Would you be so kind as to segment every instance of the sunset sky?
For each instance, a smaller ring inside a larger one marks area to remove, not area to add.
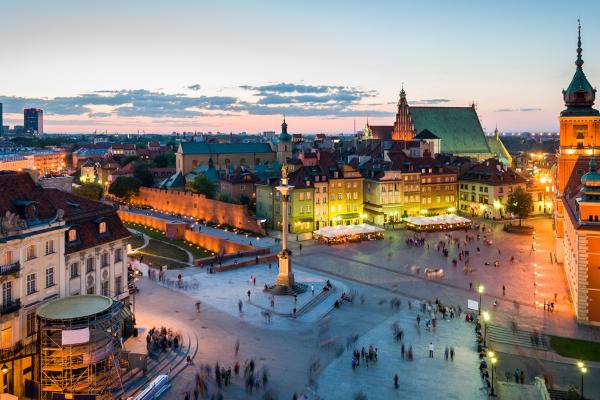
[[[3,3],[1,23],[0,102],[4,103],[4,125],[22,125],[22,109],[30,106],[44,108],[46,132],[121,132],[222,131],[227,132],[277,130],[284,112],[292,132],[351,132],[354,122],[361,129],[368,115],[371,123],[391,124],[402,82],[412,105],[464,106],[476,101],[483,126],[492,132],[496,124],[504,131],[557,130],[557,117],[563,105],[560,91],[567,86],[573,74],[577,36],[577,17],[582,20],[584,70],[593,86],[600,83],[600,26],[596,23],[600,9],[598,1],[365,1],[182,1],[38,1],[22,0]]]

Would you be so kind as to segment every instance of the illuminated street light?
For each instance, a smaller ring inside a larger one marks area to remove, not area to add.
[[[583,362],[579,361],[578,360],[577,365],[580,370],[581,374],[581,386],[580,393],[581,399],[584,399],[583,385],[584,381],[584,375],[587,371],[587,368]]]
[[[478,314],[481,315],[482,299],[482,294],[484,291],[484,286],[480,284],[479,284],[477,288],[477,290],[479,294],[479,307]]]
[[[486,311],[485,310],[482,314],[484,322],[484,347],[487,347],[487,334],[488,322],[489,322],[491,318],[489,313]]]
[[[493,352],[489,352],[491,353],[491,359],[490,359],[492,366],[492,374],[491,391],[490,395],[491,397],[495,397],[494,388],[494,373],[495,365],[497,362],[497,358],[495,357]]]
[[[3,364],[2,368],[0,370],[3,374],[6,374],[8,371],[9,370],[7,365],[5,364]]]

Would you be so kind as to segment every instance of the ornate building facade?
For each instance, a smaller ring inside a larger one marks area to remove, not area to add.
[[[576,64],[576,70],[571,82],[563,94],[566,109],[562,111],[559,118],[560,126],[560,146],[557,153],[557,161],[555,203],[556,256],[563,263],[578,322],[600,325],[600,237],[600,176],[595,159],[599,154],[598,148],[600,112],[593,108],[596,91],[587,79],[582,68],[583,64],[580,29],[579,30]]]

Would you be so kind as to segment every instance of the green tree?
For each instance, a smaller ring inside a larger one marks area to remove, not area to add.
[[[140,157],[136,155],[128,155],[130,156],[126,156],[120,160],[120,165],[123,166],[124,166],[132,162],[140,160]]]
[[[154,179],[153,175],[150,171],[148,165],[145,163],[136,163],[133,169],[133,176],[141,181],[142,186],[148,187],[152,187],[154,183]]]
[[[138,194],[141,186],[141,181],[134,177],[124,176],[120,176],[114,181],[113,181],[109,187],[108,192],[124,201],[129,201],[133,196]]]
[[[102,197],[103,189],[100,184],[93,182],[89,182],[91,183],[86,183],[79,186],[73,188],[73,192],[77,195],[88,198],[94,200],[98,200]]]
[[[220,193],[217,199],[220,201],[230,203],[232,202],[230,196],[226,193]]]
[[[519,227],[522,223],[522,219],[526,219],[529,215],[531,211],[533,206],[533,202],[531,194],[526,192],[523,188],[520,187],[515,190],[508,196],[507,205],[507,210],[512,213],[519,217]]]
[[[216,184],[209,180],[205,175],[199,175],[194,178],[194,180],[188,184],[188,189],[195,193],[204,194],[208,198],[214,198],[217,188]]]
[[[175,154],[173,153],[169,153],[165,154],[162,154],[156,157],[152,160],[153,165],[158,168],[171,168],[175,167],[176,160],[175,159]]]

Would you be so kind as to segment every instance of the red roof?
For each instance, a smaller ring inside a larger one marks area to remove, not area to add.
[[[32,201],[36,203],[38,211],[38,217],[41,221],[55,218],[58,209],[64,210],[64,219],[68,225],[76,226],[78,231],[80,240],[74,246],[67,246],[65,253],[70,253],[97,246],[104,243],[126,238],[130,236],[129,231],[124,227],[113,206],[100,202],[77,196],[71,193],[65,192],[52,188],[43,188],[35,184],[29,174],[9,171],[0,171],[0,215],[4,215],[8,211],[21,215],[22,211],[17,205],[18,200]],[[107,222],[109,235],[99,237],[97,223],[99,218]]]
[[[477,182],[494,185],[513,184],[523,184],[527,183],[527,178],[508,167],[504,166],[501,162],[494,158],[490,158],[469,168],[459,179],[462,180]]]

